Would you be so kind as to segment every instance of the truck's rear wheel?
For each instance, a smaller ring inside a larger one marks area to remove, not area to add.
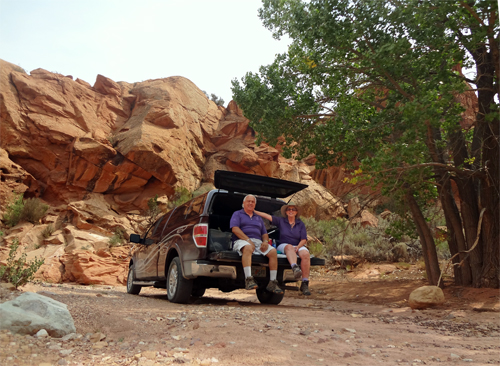
[[[175,257],[170,264],[167,276],[167,297],[169,301],[176,303],[186,303],[189,301],[191,294],[193,285],[193,281],[184,278],[182,274],[182,269],[179,257]]]
[[[277,294],[267,291],[265,286],[263,286],[256,289],[256,294],[259,301],[263,304],[272,304],[276,305],[280,303],[284,297],[285,290],[284,289],[282,294]]]
[[[133,282],[135,279],[135,266],[133,263],[129,268],[129,270],[127,278],[127,293],[136,295],[140,293],[142,286],[134,285]]]
[[[198,298],[202,297],[205,293],[206,289],[202,287],[193,287],[191,295],[196,298]]]

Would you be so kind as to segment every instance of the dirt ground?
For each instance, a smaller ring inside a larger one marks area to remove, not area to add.
[[[311,278],[311,296],[306,297],[289,289],[280,305],[261,305],[253,292],[241,290],[225,294],[215,290],[207,290],[205,296],[186,305],[172,304],[166,298],[165,290],[144,288],[138,296],[127,294],[124,286],[82,286],[74,284],[28,284],[21,290],[36,292],[67,304],[75,322],[77,334],[62,339],[12,335],[4,331],[0,333],[0,365],[129,365],[146,366],[183,364],[193,365],[441,365],[469,364],[474,365],[500,364],[500,294],[498,289],[477,289],[448,286],[444,289],[446,304],[430,309],[413,312],[406,304],[411,291],[426,284],[422,271],[415,266],[401,268],[392,264],[364,264],[347,273],[328,267],[313,272]]]

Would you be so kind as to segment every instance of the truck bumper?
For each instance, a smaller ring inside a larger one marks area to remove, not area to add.
[[[196,261],[188,261],[184,263],[184,276],[187,278],[195,278],[199,276],[210,277],[222,278],[226,278],[237,279],[237,271],[235,266],[227,265],[209,264],[203,263],[199,263]]]
[[[187,278],[193,279],[200,276],[203,277],[228,278],[233,279],[233,280],[237,279],[237,271],[236,266],[230,265],[211,264],[205,263],[200,263],[196,261],[188,261],[184,263],[184,276]],[[297,281],[294,277],[293,271],[290,269],[284,269],[283,272],[283,276],[280,282],[295,282]]]

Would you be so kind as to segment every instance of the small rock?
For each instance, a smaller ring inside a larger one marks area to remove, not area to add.
[[[156,351],[145,351],[142,353],[142,357],[144,357],[148,359],[155,359],[156,357]]]
[[[42,329],[38,331],[35,335],[35,337],[39,338],[43,338],[49,336],[48,332],[44,329]]]

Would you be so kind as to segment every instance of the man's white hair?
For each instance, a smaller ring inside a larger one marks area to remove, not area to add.
[[[249,197],[253,197],[255,200],[255,202],[257,202],[257,198],[253,195],[251,194],[249,194],[244,197],[243,202],[245,202]],[[243,208],[243,203],[242,206]]]

